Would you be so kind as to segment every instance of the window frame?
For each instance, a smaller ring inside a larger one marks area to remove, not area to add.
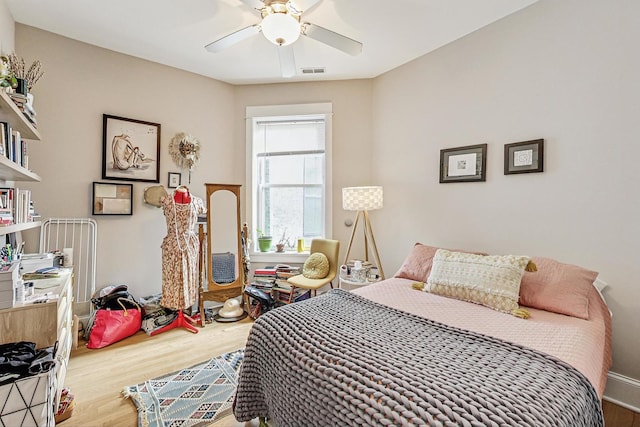
[[[332,230],[332,103],[313,103],[309,104],[300,104],[265,106],[246,106],[245,130],[246,140],[246,183],[247,193],[245,205],[246,209],[245,215],[251,237],[255,231],[255,218],[257,218],[257,208],[256,204],[258,187],[257,182],[257,162],[253,162],[256,155],[253,144],[255,123],[259,121],[269,120],[275,117],[280,118],[290,116],[322,116],[325,122],[325,171],[324,194],[325,203],[324,212],[324,229],[326,238],[331,238]],[[255,251],[255,245],[251,245],[250,252],[252,261],[259,262],[304,262],[309,253],[266,253]]]

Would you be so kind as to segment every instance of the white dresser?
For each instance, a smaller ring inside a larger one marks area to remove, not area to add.
[[[58,278],[35,280],[29,280],[34,282],[36,295],[50,293],[51,297],[46,302],[38,303],[17,303],[14,307],[0,310],[0,343],[6,343],[22,341],[34,342],[37,348],[52,346],[58,341],[57,360],[58,358],[56,406],[63,386],[73,340],[72,334],[73,310],[73,294],[72,290],[73,274],[71,269],[62,269]]]

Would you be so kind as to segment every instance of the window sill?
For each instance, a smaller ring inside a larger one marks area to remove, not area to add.
[[[276,264],[281,263],[303,263],[309,256],[309,252],[304,252],[300,253],[296,252],[285,252],[281,253],[273,252],[252,252],[250,255],[250,262],[267,263],[272,263]]]

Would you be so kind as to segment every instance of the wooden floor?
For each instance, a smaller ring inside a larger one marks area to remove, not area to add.
[[[160,376],[207,360],[215,356],[244,347],[252,321],[248,318],[236,323],[213,323],[199,329],[199,334],[193,334],[183,329],[176,329],[151,337],[142,332],[113,345],[97,350],[88,350],[81,341],[78,349],[72,352],[65,383],[75,396],[75,407],[72,417],[58,424],[63,427],[76,427],[120,426],[135,427],[137,423],[137,414],[132,400],[122,398],[121,391],[126,386],[138,384],[148,379]],[[607,427],[640,427],[640,414],[605,401],[603,405]],[[215,427],[257,426],[257,422],[244,424],[236,421],[232,415],[215,423]]]
[[[200,363],[218,355],[244,347],[249,330],[253,322],[248,318],[236,323],[209,323],[196,334],[189,332],[185,329],[174,329],[155,336],[148,336],[142,331],[131,337],[102,349],[87,350],[84,342],[80,342],[77,350],[73,351],[70,359],[65,384],[75,396],[75,406],[72,416],[58,425],[65,427],[124,426],[133,427],[137,426],[137,413],[132,400],[122,398],[121,392],[124,387],[137,384],[149,379]],[[244,426],[231,416],[214,424],[217,427]]]
[[[603,401],[603,408],[605,419],[605,423],[606,427],[640,427],[640,414],[606,401]]]

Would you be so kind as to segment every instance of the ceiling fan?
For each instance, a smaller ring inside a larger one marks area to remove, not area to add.
[[[302,35],[318,41],[351,55],[358,55],[362,50],[362,43],[312,23],[302,21],[302,14],[317,4],[321,0],[240,0],[245,4],[259,12],[262,18],[260,23],[246,27],[223,37],[205,46],[206,51],[217,53],[235,44],[261,32],[266,38],[277,46],[278,54],[283,77],[293,77],[296,73],[296,67],[292,44]]]

